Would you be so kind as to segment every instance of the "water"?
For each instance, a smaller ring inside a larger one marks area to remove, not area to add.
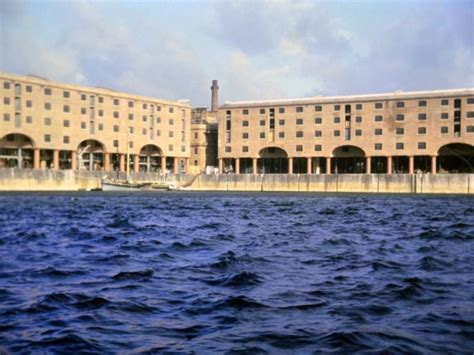
[[[120,194],[0,194],[0,343],[4,350],[14,353],[60,352],[121,353],[127,352],[244,353],[378,352],[437,353],[471,353],[474,349],[474,199],[467,197],[436,197],[345,195],[170,193]]]

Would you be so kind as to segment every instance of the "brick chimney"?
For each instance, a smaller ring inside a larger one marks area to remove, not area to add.
[[[211,108],[211,112],[217,112],[218,110],[219,103],[218,100],[218,91],[219,89],[217,80],[213,80],[212,83],[211,89],[212,95]]]

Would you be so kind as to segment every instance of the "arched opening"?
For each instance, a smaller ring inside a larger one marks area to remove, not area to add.
[[[105,149],[102,143],[96,140],[85,140],[79,144],[77,151],[78,169],[83,170],[90,170],[92,171],[103,170],[104,164],[104,157]]]
[[[277,147],[268,147],[263,149],[259,153],[259,158],[257,161],[257,170],[259,173],[270,174],[288,174],[288,155],[285,150]]]
[[[144,172],[157,172],[161,171],[163,167],[162,168],[161,158],[163,154],[162,150],[158,146],[151,144],[145,146],[140,150],[139,159],[139,171]]]
[[[474,173],[474,146],[468,144],[456,143],[451,143],[453,144],[448,144],[441,147],[438,152],[438,171],[441,173]]]
[[[34,168],[34,152],[33,152],[35,145],[31,138],[23,134],[9,134],[0,138],[0,167],[17,168]]]
[[[362,174],[366,172],[365,159],[365,152],[361,148],[354,146],[349,145],[345,145],[334,149],[331,169],[332,173],[339,174]]]

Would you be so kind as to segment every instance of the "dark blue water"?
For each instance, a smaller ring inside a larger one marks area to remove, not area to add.
[[[430,197],[347,195],[168,193],[125,194],[92,194],[0,194],[0,347],[11,353],[122,353],[126,352],[263,353],[359,352],[378,353],[473,353],[474,346],[474,199],[466,197]]]

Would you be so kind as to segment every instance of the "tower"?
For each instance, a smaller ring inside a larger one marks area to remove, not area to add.
[[[211,112],[217,112],[218,110],[219,103],[218,100],[218,91],[219,89],[217,80],[213,80],[212,83],[211,89],[212,95],[211,108]]]

